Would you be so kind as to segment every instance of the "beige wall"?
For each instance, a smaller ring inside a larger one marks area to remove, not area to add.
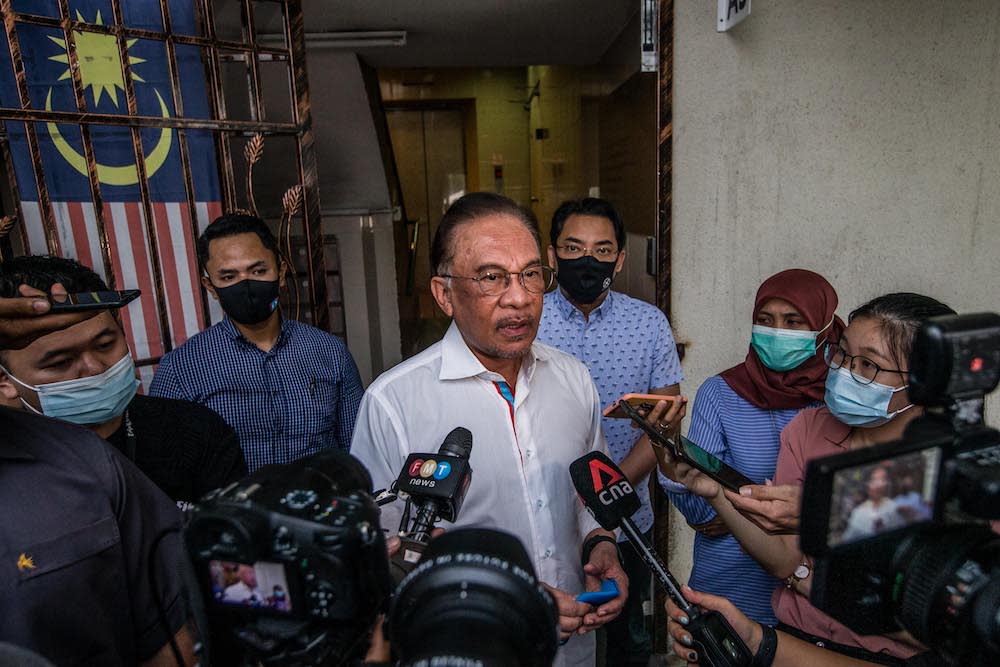
[[[992,0],[912,1],[829,0],[810,2],[783,0],[755,3],[752,15],[728,35],[714,32],[715,4],[697,0],[675,1],[674,92],[673,324],[679,339],[688,343],[683,391],[692,395],[704,378],[742,360],[747,348],[753,294],[762,278],[789,266],[804,266],[825,274],[841,294],[841,315],[870,297],[892,291],[918,291],[937,297],[960,311],[1000,310],[1000,50],[1000,5]],[[690,565],[690,532],[680,519],[674,521],[672,565],[681,577]],[[995,395],[989,406],[997,426],[1000,403]]]

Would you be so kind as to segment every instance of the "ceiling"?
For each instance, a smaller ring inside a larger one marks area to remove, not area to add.
[[[406,30],[406,46],[357,49],[362,58],[374,67],[437,67],[454,66],[477,67],[518,66],[542,64],[590,65],[597,63],[629,21],[639,10],[639,0],[311,0],[305,4],[306,32],[373,30]],[[258,12],[259,32],[271,32],[279,27],[276,21],[269,21]],[[268,3],[257,3],[262,9]]]

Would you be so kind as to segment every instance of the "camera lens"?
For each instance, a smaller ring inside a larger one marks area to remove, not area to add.
[[[529,667],[550,666],[557,649],[557,616],[554,602],[537,582],[532,564],[520,542],[510,534],[488,529],[461,529],[445,533],[430,542],[420,565],[402,581],[394,599],[389,618],[390,641],[399,654],[402,665],[438,664],[467,664],[473,659],[486,666]]]

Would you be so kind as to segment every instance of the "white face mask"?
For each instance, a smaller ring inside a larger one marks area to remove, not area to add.
[[[135,394],[139,382],[135,376],[135,367],[131,354],[127,353],[124,357],[101,374],[82,378],[38,385],[30,385],[19,380],[5,368],[0,367],[15,383],[36,393],[41,407],[41,413],[21,398],[22,403],[32,412],[82,425],[100,424],[122,415]]]

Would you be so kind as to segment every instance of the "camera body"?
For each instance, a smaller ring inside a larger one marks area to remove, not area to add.
[[[800,541],[804,552],[816,558],[810,597],[813,604],[860,634],[885,634],[905,629],[954,665],[994,664],[1000,655],[1000,538],[991,531],[984,520],[1000,518],[1000,432],[983,424],[984,397],[1000,383],[1000,314],[933,317],[918,332],[910,359],[909,394],[911,401],[925,407],[925,415],[911,422],[901,440],[809,462],[803,489]]]
[[[238,639],[255,659],[290,664],[315,664],[332,656],[350,654],[356,645],[365,645],[374,619],[389,597],[390,585],[385,545],[367,471],[348,454],[330,451],[286,465],[265,466],[247,478],[211,494],[197,504],[185,529],[185,541],[210,614],[235,630]]]

